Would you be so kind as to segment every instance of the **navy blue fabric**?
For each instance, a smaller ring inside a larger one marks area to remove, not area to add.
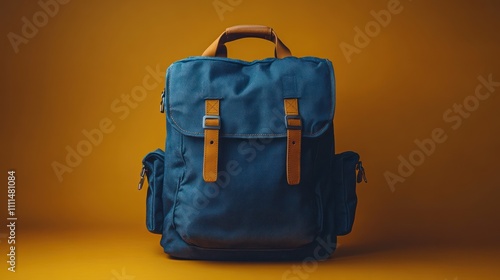
[[[164,157],[163,190],[161,197],[163,215],[161,244],[171,257],[187,259],[237,260],[246,259],[273,260],[303,259],[309,257],[320,259],[329,257],[336,248],[336,218],[334,168],[333,118],[335,107],[335,85],[332,65],[328,60],[310,57],[300,58],[268,59],[250,62],[224,58],[192,57],[173,63],[167,71],[165,108],[167,117],[167,138]],[[287,147],[283,98],[298,98],[299,109],[303,125],[303,137],[301,147],[301,179],[299,185],[288,186],[286,176],[286,159]],[[206,99],[219,99],[221,124],[219,145],[218,180],[214,183],[207,183],[202,178],[204,146],[202,120],[204,115]]]
[[[163,206],[162,199],[164,168],[164,152],[160,149],[158,149],[146,155],[143,160],[143,165],[146,170],[146,175],[148,179],[148,187],[146,199],[146,224],[147,228],[150,232],[159,234],[162,232],[163,226],[164,211]]]
[[[334,177],[335,216],[335,226],[337,235],[345,235],[351,232],[353,226],[357,204],[356,185],[356,166],[360,159],[358,154],[352,151],[348,151],[337,155],[335,155]]]
[[[332,64],[329,60],[310,57],[303,58],[289,57],[282,59],[268,59],[249,62],[231,59],[214,57],[192,57],[174,63],[168,69],[166,86],[167,90],[166,110],[169,122],[182,134],[189,136],[203,137],[202,118],[205,112],[205,99],[221,99],[220,106],[220,113],[223,124],[220,134],[224,137],[241,137],[248,138],[271,137],[286,137],[286,128],[282,125],[284,113],[283,98],[298,98],[301,116],[303,120],[303,129],[302,133],[304,137],[316,137],[325,131],[331,123],[334,113],[335,87]]]

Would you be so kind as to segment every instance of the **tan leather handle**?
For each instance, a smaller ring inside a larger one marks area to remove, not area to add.
[[[275,57],[280,58],[291,56],[291,52],[278,37],[274,30],[270,27],[259,25],[239,25],[237,26],[229,27],[203,52],[202,56],[208,56],[227,57],[227,50],[225,43],[244,38],[258,38],[267,40],[273,42],[275,45]]]

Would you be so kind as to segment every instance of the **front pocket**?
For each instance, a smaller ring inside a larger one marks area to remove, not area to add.
[[[150,232],[159,234],[162,233],[164,216],[163,209],[162,196],[164,173],[164,152],[160,149],[158,149],[146,155],[143,160],[143,164],[148,181],[148,187],[146,199],[146,224],[147,228]]]
[[[214,183],[206,183],[201,176],[202,164],[196,160],[203,151],[203,138],[185,137],[185,154],[186,164],[185,173],[180,181],[176,198],[173,217],[174,225],[177,232],[186,243],[203,248],[230,249],[279,249],[296,248],[313,242],[321,230],[322,220],[318,193],[319,187],[316,177],[314,158],[317,145],[313,145],[314,139],[305,139],[302,152],[303,170],[300,184],[292,186],[287,183],[286,172],[286,138],[271,139],[262,150],[250,150],[251,146],[241,143],[248,143],[249,140],[221,138],[220,146],[225,148],[220,151],[219,166],[219,180]]]
[[[364,170],[361,164],[359,154],[349,151],[335,155],[334,159],[333,185],[335,206],[335,233],[338,235],[345,235],[351,232],[354,222],[357,203],[356,188],[356,182],[361,182],[362,179],[367,180],[364,176]],[[358,177],[355,170],[359,170]]]

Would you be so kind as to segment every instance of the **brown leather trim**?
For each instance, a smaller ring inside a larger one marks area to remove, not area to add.
[[[227,57],[227,50],[225,43],[244,38],[259,38],[267,40],[273,42],[275,45],[275,57],[280,58],[291,56],[291,52],[285,44],[280,40],[275,32],[272,28],[266,26],[258,25],[239,25],[237,26],[229,27],[203,52],[202,56],[223,57]]]
[[[219,100],[205,100],[205,115],[209,117],[204,119],[204,148],[203,171],[203,177],[206,182],[216,182],[218,175],[218,156],[219,136],[220,118],[209,118],[210,116],[215,117],[219,117]]]
[[[289,185],[296,185],[300,183],[300,174],[301,152],[301,138],[302,132],[301,128],[302,124],[299,114],[298,105],[298,100],[295,98],[288,98],[284,100],[284,104],[287,126],[287,157],[286,161],[287,181]]]

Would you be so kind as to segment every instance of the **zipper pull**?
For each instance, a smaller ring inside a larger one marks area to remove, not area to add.
[[[366,184],[367,182],[367,180],[366,173],[363,166],[362,165],[362,161],[359,161],[357,165],[356,166],[356,170],[358,171],[357,178],[357,183],[361,183],[363,180]]]
[[[144,184],[146,172],[146,167],[143,165],[140,175],[140,180],[138,186],[138,190],[141,190]]]
[[[160,110],[160,113],[164,113],[165,112],[164,108],[165,94],[165,90],[164,88],[161,94]]]

